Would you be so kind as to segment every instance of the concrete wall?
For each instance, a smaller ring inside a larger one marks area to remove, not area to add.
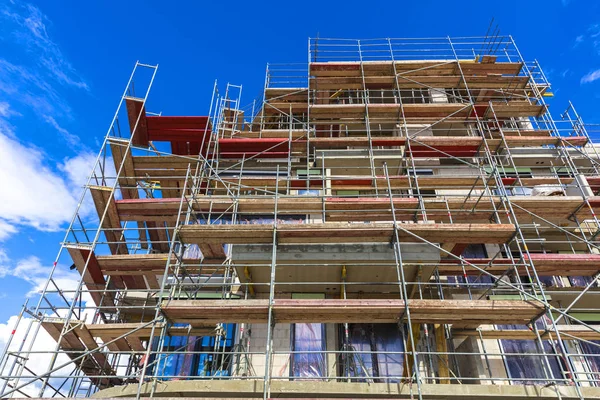
[[[290,348],[290,340],[291,336],[290,329],[290,324],[276,324],[273,330],[273,352],[282,353],[284,354],[273,354],[271,371],[272,376],[289,376]],[[252,324],[250,338],[250,353],[260,352],[263,354],[251,354],[250,360],[256,376],[264,376],[266,359],[265,355],[267,338],[267,324]]]
[[[460,377],[475,378],[466,380],[462,383],[469,384],[491,384],[492,382],[488,379],[490,376],[494,378],[507,378],[506,368],[504,367],[503,357],[499,355],[500,349],[498,340],[490,339],[484,339],[483,342],[478,338],[474,337],[469,337],[459,344],[455,343],[457,352],[470,353],[482,353],[471,355],[457,355],[456,358],[460,371]],[[494,381],[494,384],[501,385],[508,384],[508,381]],[[486,355],[482,354],[487,353],[487,362]]]
[[[290,377],[290,365],[291,359],[290,355],[291,345],[291,324],[276,324],[273,330],[273,352],[278,354],[273,354],[271,373],[272,377]],[[251,354],[250,359],[256,376],[263,376],[265,372],[265,364],[266,360],[265,356],[267,336],[267,324],[255,324],[251,325],[250,353],[260,352],[262,354]],[[326,342],[326,351],[332,351],[338,350],[337,345],[337,339],[336,324],[326,324],[325,328]],[[335,377],[337,373],[336,353],[328,353],[326,356],[326,372],[328,377]]]

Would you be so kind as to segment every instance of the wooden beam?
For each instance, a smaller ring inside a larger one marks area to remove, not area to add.
[[[132,137],[132,145],[143,147],[148,147],[148,132],[146,114],[145,108],[143,103],[143,99],[131,97],[125,97],[129,124]]]
[[[471,329],[453,329],[453,338],[457,339],[472,336],[479,337],[479,331],[484,339],[532,340],[536,340],[537,336],[533,330],[521,328],[522,329],[506,329],[490,325],[481,327],[477,330]],[[585,326],[579,325],[559,325],[558,329],[561,334],[561,340],[576,340],[580,339],[594,341],[600,340],[600,333],[597,332]],[[553,328],[547,331],[540,330],[540,335],[543,340],[556,340],[556,333]],[[596,325],[593,328],[600,330],[600,326]]]
[[[123,231],[121,226],[120,219],[116,205],[114,195],[112,195],[112,188],[101,186],[90,186],[89,188],[100,220],[104,214],[106,209],[106,214],[101,226],[105,235],[107,241],[112,254],[128,254],[127,246],[123,237]]]
[[[109,138],[109,143],[113,160],[115,167],[115,171],[118,172],[122,163],[123,165],[118,181],[123,199],[135,199],[139,198],[137,187],[136,174],[134,166],[134,159],[131,153],[131,149],[128,149],[128,141],[120,139]]]
[[[107,324],[86,324],[85,326],[92,336],[101,338],[112,337],[118,337],[126,334],[128,338],[138,338],[142,340],[149,340],[152,327],[151,325],[134,331],[135,329],[140,327],[140,323],[111,323]],[[212,336],[216,334],[216,326],[208,324],[204,326],[169,326],[167,334],[171,336]],[[157,323],[157,329],[160,329],[164,325]]]
[[[89,293],[97,307],[113,304],[113,296],[111,292],[104,293],[104,304],[102,304],[103,293],[99,291],[105,290],[106,282],[95,255],[91,250],[91,247],[85,247],[78,245],[67,245],[66,247],[72,259],[75,266],[88,290],[93,291]],[[87,268],[84,267],[89,256]]]
[[[169,258],[168,254],[156,254],[133,254],[123,255],[97,256],[97,264],[104,275],[163,275]],[[184,265],[200,267],[203,264],[211,265],[220,264],[226,259],[223,257],[207,258],[202,260],[196,259],[183,259]],[[169,263],[176,264],[176,258],[172,255]],[[203,270],[208,266],[202,266]]]
[[[278,200],[278,214],[298,214],[321,213],[324,205],[328,221],[366,221],[391,220],[391,211],[390,200],[386,198],[360,197],[355,198],[331,197],[324,198],[289,196],[281,195]],[[434,221],[449,222],[448,208],[455,222],[469,221],[475,223],[488,221],[493,208],[489,201],[494,201],[496,209],[500,206],[501,201],[499,196],[486,197],[486,201],[480,201],[453,196],[445,200],[427,198],[423,199],[428,216]],[[530,216],[527,211],[553,221],[560,221],[569,218],[574,212],[578,211],[577,215],[583,219],[591,215],[590,208],[582,207],[583,201],[579,196],[514,196],[510,201],[528,211],[515,207],[516,218]],[[170,220],[176,218],[181,198],[156,198],[154,199],[132,199],[116,201],[118,213],[122,221],[147,221]],[[198,196],[193,203],[194,210],[198,212],[232,212],[234,202],[227,195]],[[240,198],[238,204],[238,213],[243,213],[269,214],[274,212],[275,202],[273,198]],[[393,198],[397,220],[412,220],[419,205],[417,198]],[[588,199],[596,212],[600,212],[600,198],[592,197]],[[428,177],[419,177],[419,184]]]
[[[277,239],[279,244],[327,243],[380,243],[390,242],[393,238],[393,223],[368,223],[358,224],[333,222],[331,223],[296,224],[281,224],[277,226]],[[424,239],[436,243],[443,243],[449,241],[456,243],[505,243],[512,238],[515,232],[514,224],[416,224],[408,223],[399,225],[398,232],[400,241],[407,242],[420,242]],[[270,224],[204,225],[197,224],[181,226],[179,232],[182,241],[186,243],[221,244],[225,243],[236,244],[264,244],[272,242],[274,225]]]
[[[600,269],[600,254],[543,254],[531,253],[530,258],[538,274],[543,275],[566,276],[594,276]],[[509,259],[496,258],[490,266],[491,259],[488,258],[484,259],[467,258],[465,260],[492,274],[501,274],[511,267],[513,261]],[[463,274],[463,268],[458,264],[456,260],[448,260],[448,262],[440,264],[438,268],[440,275],[450,276]],[[478,275],[482,272],[479,269],[465,265],[464,270],[468,275]],[[516,267],[524,273],[524,266]],[[516,260],[517,263],[522,263]]]
[[[401,300],[359,299],[344,300],[330,299],[309,300],[303,299],[275,299],[272,305],[276,323],[310,322],[321,323],[396,323],[405,319],[405,302]],[[540,303],[515,300],[507,301],[493,300],[426,300],[416,299],[409,302],[411,321],[415,323],[443,323],[464,326],[478,326],[482,324],[526,324],[544,312],[544,308]],[[269,300],[265,299],[259,300],[176,300],[164,302],[161,309],[172,322],[205,323],[236,322],[259,323],[266,323],[268,319]]]
[[[70,322],[70,327],[80,325],[61,337],[62,329],[66,320],[53,318],[42,321],[41,325],[60,346],[66,353],[69,358],[74,359],[81,356],[83,351],[96,349],[98,345],[79,320]],[[106,374],[107,378],[100,378],[96,377],[90,378],[93,383],[101,388],[107,387],[111,385],[118,385],[122,383],[121,379],[115,377],[116,373],[111,367],[106,356],[103,352],[95,351],[88,357],[84,357],[74,362],[80,366],[82,372],[87,375],[94,376]]]

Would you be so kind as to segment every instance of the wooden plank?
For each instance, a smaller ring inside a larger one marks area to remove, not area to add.
[[[203,256],[209,258],[214,259],[218,258],[219,259],[225,259],[226,255],[223,246],[219,244],[208,244],[200,243],[199,246]]]
[[[520,76],[516,77],[512,76],[491,75],[483,76],[465,76],[464,78],[459,75],[422,75],[414,74],[397,76],[398,85],[396,82],[396,77],[392,75],[394,71],[390,71],[390,75],[378,76],[366,76],[364,79],[364,84],[368,88],[390,90],[397,87],[402,89],[407,88],[425,88],[430,87],[451,89],[449,88],[463,88],[465,79],[470,89],[505,89],[504,93],[512,92],[526,87],[530,78],[526,76]],[[340,76],[338,77],[323,77],[310,80],[310,85],[311,89],[316,89],[320,91],[346,89],[363,89],[363,77],[353,77]]]
[[[331,223],[296,224],[280,224],[277,228],[277,239],[280,244],[325,243],[380,243],[391,242],[393,235],[393,223],[370,223],[358,224],[333,222]],[[504,243],[513,237],[515,230],[514,224],[413,224],[407,223],[398,225],[398,234],[400,241],[415,242],[426,240],[437,243],[442,243],[449,241],[460,243]],[[239,224],[237,225],[185,225],[180,228],[179,235],[184,243],[197,243],[263,244],[272,242],[274,224],[263,224],[251,225]]]
[[[123,164],[118,181],[120,190],[123,198],[126,199],[134,199],[139,197],[137,186],[136,176],[133,159],[131,153],[131,149],[128,149],[128,141],[113,138],[109,138],[109,145],[111,150],[111,154],[115,166],[115,170],[117,173]]]
[[[460,117],[464,118],[468,116],[470,112],[470,106],[466,104],[454,103],[427,103],[423,104],[406,104],[402,105],[402,111],[405,118],[418,117],[445,118],[451,115],[456,118]],[[325,118],[364,117],[367,105],[363,104],[315,104],[310,107],[311,118]],[[368,107],[369,116],[376,117],[386,116],[398,117],[401,110],[400,104],[369,104]]]
[[[41,325],[58,344],[60,340],[60,349],[66,352],[67,356],[72,359],[79,357],[83,351],[96,349],[98,345],[89,334],[80,321],[71,321],[70,325],[75,327],[68,333],[61,338],[61,332],[66,320],[53,318],[42,321]],[[115,376],[116,372],[112,369],[107,361],[106,355],[100,352],[94,352],[88,357],[84,357],[74,362],[79,365],[84,374],[92,376],[100,375]],[[117,385],[121,383],[121,380],[117,378],[95,378],[90,378],[92,382],[102,388],[112,385]]]
[[[484,339],[519,340],[536,340],[537,337],[534,331],[529,329],[505,329],[493,326],[482,326],[479,330],[467,329],[454,329],[452,332],[455,339],[463,338],[471,336],[475,336],[479,337],[479,331]],[[558,331],[560,332],[562,340],[576,340],[580,339],[592,341],[600,340],[600,333],[593,330],[585,326],[579,325],[558,325]],[[549,331],[540,330],[540,335],[543,340],[555,340],[557,336],[555,331],[552,327]],[[595,329],[600,330],[600,326],[592,325]]]
[[[145,108],[143,103],[143,99],[131,97],[125,97],[130,130],[132,137],[132,144],[135,146],[148,147],[148,132],[146,114]]]
[[[545,254],[531,253],[530,258],[538,274],[543,275],[566,276],[594,276],[600,269],[600,255],[596,254]],[[474,258],[467,258],[466,261],[493,274],[500,274],[512,267],[513,261],[509,259],[496,258],[490,266],[491,259],[485,258],[478,259]],[[463,268],[454,260],[449,260],[445,263],[442,263],[438,268],[440,275],[463,275]],[[465,265],[465,272],[469,275],[477,275],[481,272],[479,269]],[[524,272],[524,265],[517,268]],[[517,259],[515,262],[519,264],[524,264]]]
[[[391,220],[390,200],[386,198],[360,197],[355,198],[333,197],[324,198],[303,196],[289,196],[281,195],[278,200],[278,214],[299,214],[322,213],[324,205],[328,221],[364,221]],[[449,222],[448,210],[455,222],[469,222],[477,223],[487,221],[493,211],[492,200],[496,208],[500,207],[500,198],[496,196],[486,196],[484,201],[479,201],[475,198],[467,199],[458,195],[450,197],[446,201],[434,198],[423,199],[429,218],[441,222]],[[552,221],[561,221],[571,216],[575,211],[579,210],[578,215],[583,219],[592,214],[588,207],[582,207],[583,201],[579,196],[513,196],[510,201],[517,206],[514,210],[517,217],[530,217],[530,212]],[[123,221],[163,220],[176,217],[181,199],[175,198],[170,199],[159,198],[155,199],[116,200],[118,212]],[[198,212],[211,210],[218,213],[232,211],[233,201],[227,196],[214,195],[196,197],[193,208]],[[238,213],[273,214],[275,203],[273,198],[239,198]],[[401,220],[411,220],[418,206],[418,200],[414,198],[393,198],[397,218]],[[424,188],[428,188],[439,182],[440,178],[420,176],[419,183]],[[457,183],[465,184],[464,178],[449,177],[442,185],[434,188],[453,187]],[[555,178],[549,177],[524,178],[524,183],[529,184],[541,181],[557,183]],[[600,210],[600,200],[596,197],[591,197],[590,202],[596,211]],[[393,179],[393,186],[408,185],[408,181]],[[261,181],[269,186],[274,184],[274,179]],[[467,179],[471,184],[476,183],[477,177],[472,177]],[[483,183],[480,178],[478,186]],[[245,182],[257,183],[253,180]],[[335,185],[339,188],[345,185]]]
[[[468,190],[472,187],[477,188],[485,188],[484,181],[479,176],[442,175],[418,176],[418,186],[422,189],[440,190],[454,188],[460,188]],[[217,182],[213,182],[215,189],[237,188],[239,182],[247,188],[266,189],[272,190],[277,186],[283,191],[287,186],[288,180],[280,177],[278,185],[275,178],[258,178],[254,177],[232,178],[225,177]],[[341,178],[329,178],[326,182],[330,182],[332,190],[374,190],[373,179],[363,176],[354,176]],[[572,184],[573,178],[558,178],[550,176],[539,176],[541,177],[523,178],[519,179],[525,187],[546,184]],[[389,182],[392,189],[409,189],[415,186],[414,177],[405,175],[389,176]],[[310,183],[311,188],[319,189],[323,187],[323,180],[314,178],[309,181],[302,179],[291,179],[289,185],[293,188],[304,189]],[[510,187],[518,183],[516,178],[508,177],[503,179],[504,186]],[[384,177],[377,177],[376,181],[379,188],[386,187],[388,180]],[[493,181],[489,181],[488,186],[494,188]]]
[[[309,300],[305,299],[275,299],[272,305],[276,323],[310,322],[321,323],[395,323],[405,319],[405,302],[401,300],[361,299],[342,300],[332,299]],[[544,312],[544,307],[539,303],[515,300],[428,300],[416,299],[409,302],[412,323],[437,323],[456,324],[462,326],[477,326],[483,324],[526,324]],[[266,323],[268,318],[268,299],[259,300],[176,300],[163,303],[162,310],[169,319],[175,322],[191,321],[207,323],[232,322]]]
[[[512,101],[508,103],[494,103],[493,108],[495,115],[499,118],[524,117],[539,117],[547,111],[547,107],[544,105],[529,104],[531,103],[524,101]]]
[[[70,255],[77,270],[82,277],[83,281],[90,292],[89,293],[97,307],[98,306],[112,304],[113,304],[113,294],[109,292],[104,293],[104,304],[102,304],[103,292],[95,292],[104,290],[106,286],[106,282],[95,255],[91,250],[91,247],[85,247],[78,245],[67,245],[66,247]],[[89,256],[90,258],[86,269],[85,266]]]
[[[134,330],[140,327],[140,323],[109,323],[107,324],[86,324],[85,326],[92,336],[101,338],[116,337],[127,335],[127,338],[138,338],[145,341],[149,340],[152,327],[151,325],[140,329]],[[216,333],[216,326],[208,324],[200,327],[182,326],[170,326],[168,329],[168,335],[173,336],[187,336],[188,334],[192,336],[210,336]],[[161,329],[163,325],[157,322],[156,329]]]
[[[166,239],[166,233],[164,225],[164,222],[161,224],[155,221],[147,221],[146,224],[148,228],[148,235],[150,239],[153,249],[159,252],[164,253],[168,252],[169,248],[168,243],[165,243]]]
[[[149,277],[163,275],[167,264],[168,255],[156,253],[154,254],[137,254],[123,255],[97,256],[97,261],[100,269],[104,275],[117,276],[121,276],[136,275]],[[196,259],[183,259],[184,265],[198,269],[201,267],[204,273],[209,273],[214,269],[213,265],[218,265],[225,261],[225,257],[220,257],[216,258],[206,258],[202,260]],[[170,261],[171,265],[176,263],[176,258],[172,256]]]
[[[127,341],[132,350],[136,352],[142,352],[146,350],[146,349],[139,337],[127,336]]]
[[[462,70],[465,75],[485,75],[490,74],[517,75],[520,71],[522,67],[522,63],[501,62],[502,63],[480,63],[466,60],[454,61],[425,61],[421,60],[417,61],[410,61],[404,60],[395,62],[395,70],[391,61],[368,61],[362,63],[364,72],[366,76],[387,75],[391,75],[394,70],[399,74],[408,76],[415,75],[452,75],[456,74],[458,70],[457,66],[459,62]],[[311,62],[309,65],[309,72],[312,77],[320,77],[351,76],[360,77],[361,73],[360,69],[361,63],[356,62]]]
[[[112,194],[112,188],[101,186],[90,186],[89,189],[93,199],[99,219],[104,215],[106,209],[106,214],[102,222],[101,228],[102,228],[112,254],[128,254],[127,246],[124,239],[122,238],[123,232],[114,197]]]

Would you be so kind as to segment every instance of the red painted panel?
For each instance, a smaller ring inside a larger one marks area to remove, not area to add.
[[[221,152],[220,157],[224,159],[239,159],[252,157],[255,158],[287,158],[289,153],[287,152],[254,152],[250,151],[248,152]]]

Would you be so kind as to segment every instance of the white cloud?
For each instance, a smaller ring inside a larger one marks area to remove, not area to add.
[[[11,316],[6,324],[0,323],[0,351],[6,346],[11,335],[13,336],[9,349],[15,351],[21,350],[26,352],[20,354],[27,357],[27,351],[31,350],[26,363],[27,368],[39,375],[47,371],[52,360],[52,352],[56,347],[56,341],[41,327],[35,336],[30,334],[38,329],[32,328],[29,335],[25,337],[28,325],[38,323],[25,315],[14,331],[17,316]],[[0,279],[9,276],[21,279],[31,284],[32,289],[28,294],[28,298],[43,290],[53,266],[43,264],[40,259],[34,256],[26,257],[13,263],[0,248]],[[63,293],[64,297],[72,301],[80,279],[78,273],[70,270],[62,264],[58,264],[53,274],[53,280]],[[66,318],[68,305],[59,297],[47,292],[47,298],[56,299],[53,303],[57,307],[54,313],[46,314],[51,317]],[[94,314],[95,308],[86,308],[92,298],[85,291],[81,297],[82,303],[82,312],[78,315],[86,322],[90,322]],[[75,365],[71,363],[53,373],[50,380],[56,388],[64,380],[56,376],[70,376]],[[29,396],[38,397],[41,384],[37,381],[33,381],[21,390]],[[54,364],[54,369],[70,361],[68,357],[64,354],[59,354]],[[26,383],[30,378],[23,378],[18,385]],[[56,291],[55,287],[50,285],[49,290]],[[23,375],[31,375],[28,371]],[[47,391],[46,395],[52,394]]]
[[[598,70],[591,71],[587,74],[581,78],[581,84],[590,83],[600,79],[600,69],[596,69]]]
[[[0,93],[3,93],[13,107],[21,105],[34,111],[36,115],[50,115],[71,117],[71,109],[63,98],[51,84],[51,80],[46,78],[42,72],[30,67],[15,64],[5,59],[0,58]]]
[[[4,189],[0,191],[0,218],[13,224],[24,224],[43,230],[56,230],[61,224],[69,219],[77,204],[64,179],[55,173],[43,163],[44,154],[36,148],[23,145],[16,140],[0,132],[0,180]]]
[[[95,160],[95,156],[88,152],[83,152],[72,158],[68,158],[56,168],[65,175],[58,174],[45,161],[45,154],[37,148],[23,144],[10,135],[3,134],[0,130],[0,180],[4,188],[0,192],[0,221],[5,225],[25,225],[46,231],[58,230],[65,223],[70,221],[77,206],[83,186]]]
[[[11,277],[21,279],[31,285],[31,290],[27,293],[27,297],[32,297],[38,294],[42,293],[51,273],[53,281],[67,299],[73,299],[79,284],[80,276],[77,271],[73,271],[61,263],[57,265],[52,273],[53,264],[49,263],[43,263],[37,256],[29,256],[13,262],[4,252],[3,258],[0,258],[0,278]],[[85,290],[82,294],[81,299],[84,304],[93,304],[91,296]],[[58,311],[61,316],[66,310],[64,300],[57,300],[57,304],[62,304],[63,309]],[[48,288],[49,291],[56,292],[56,287],[51,284]],[[47,297],[52,298],[52,293],[48,293]]]
[[[26,281],[33,285],[38,285],[42,279],[44,281],[48,278],[50,271],[50,267],[43,266],[38,258],[34,256],[30,256],[15,263],[9,261],[0,266],[0,277],[12,276]]]
[[[7,117],[9,116],[11,112],[9,104],[6,102],[0,102],[0,117]]]
[[[39,8],[27,3],[12,3],[4,8],[0,14],[10,21],[17,29],[13,33],[15,40],[28,48],[29,52],[37,56],[39,65],[45,67],[46,71],[57,81],[64,85],[73,86],[82,89],[89,90],[89,86],[77,73],[74,68],[64,55],[58,45],[49,37],[47,28],[48,18],[43,14]]]
[[[16,262],[15,266],[11,268],[4,268],[0,267],[0,277],[3,274],[22,279],[31,284],[32,288],[26,296],[30,297],[43,291],[45,285],[50,275],[52,269],[52,265],[44,265],[38,257],[30,256]],[[58,287],[65,292],[65,297],[73,299],[75,290],[77,289],[80,278],[78,272],[69,271],[66,267],[59,265],[54,272],[52,278]],[[51,285],[49,290],[56,290]]]
[[[0,118],[5,118],[0,123],[0,127],[6,126],[8,116],[21,115],[18,111],[28,110],[55,129],[71,148],[81,148],[81,141],[78,136],[72,133],[65,127],[64,120],[72,120],[72,110],[59,90],[63,87],[72,89],[89,91],[89,85],[79,75],[57,44],[51,38],[49,34],[50,21],[39,9],[31,4],[11,1],[0,4],[0,24],[8,34],[0,38],[5,43],[14,47],[15,51],[3,53],[0,57],[0,94],[5,98],[0,104]]]
[[[4,263],[8,261],[9,259],[6,253],[6,251],[1,248],[0,247],[0,265],[2,265],[1,263]]]
[[[4,241],[5,240],[18,231],[16,227],[13,225],[7,222],[0,219],[0,242]],[[2,261],[1,252],[0,254],[0,262]]]
[[[56,342],[42,327],[34,339],[32,334],[25,338],[26,329],[33,322],[31,318],[22,318],[16,330],[13,334],[13,330],[18,317],[16,315],[10,317],[6,323],[0,323],[0,350],[5,347],[12,334],[13,338],[9,349],[15,351],[21,346],[24,351],[28,351],[30,347],[32,352],[29,356],[25,366],[36,374],[40,375],[46,372],[52,360],[52,354],[48,351],[56,349]],[[40,381],[35,381],[20,390],[29,396],[38,397],[41,386]],[[54,365],[58,367],[68,362],[70,358],[65,354],[59,354]],[[73,367],[73,363],[71,365],[60,369],[56,374],[69,375]],[[30,378],[24,378],[18,383],[20,385],[30,380]],[[60,385],[61,379],[51,380],[57,388],[56,382]],[[46,389],[45,395],[51,395],[54,391]],[[24,372],[24,375],[32,375],[28,372]],[[16,397],[22,397],[17,392]],[[14,358],[8,360],[12,363]]]
[[[44,115],[43,117],[45,121],[57,130],[63,137],[67,142],[67,143],[73,147],[79,147],[81,144],[80,140],[78,136],[70,133],[69,131],[58,124],[56,120],[52,116],[48,115]]]

